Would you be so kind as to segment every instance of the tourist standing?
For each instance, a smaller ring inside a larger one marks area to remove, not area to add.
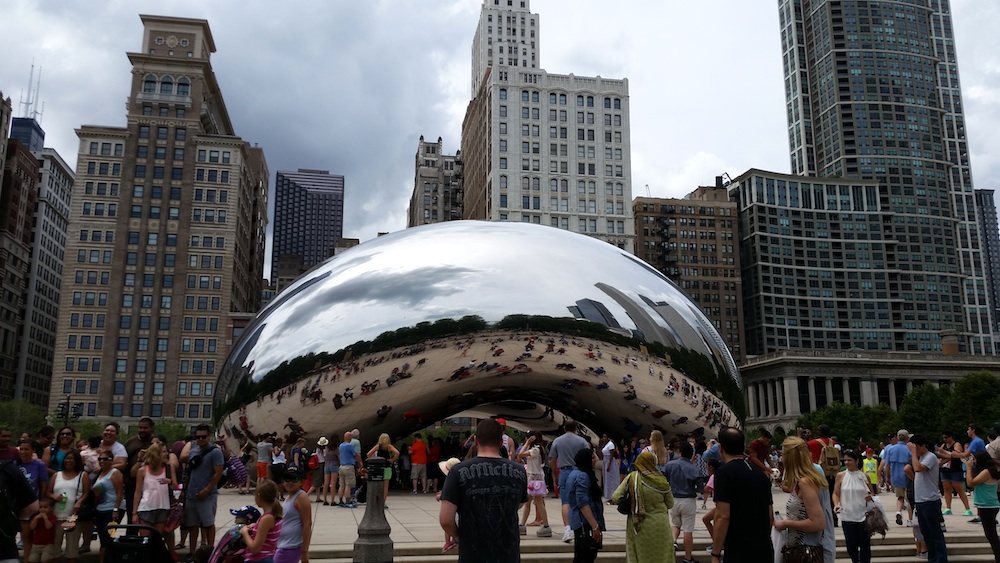
[[[604,496],[605,499],[610,499],[621,480],[619,462],[620,464],[620,454],[615,444],[606,433],[601,438],[602,447],[601,448],[602,480]]]
[[[626,544],[627,560],[631,563],[672,563],[676,559],[671,535],[669,510],[674,506],[674,499],[668,481],[656,467],[656,459],[651,452],[642,452],[636,458],[635,469],[626,476],[612,496],[612,503],[616,504],[626,495],[630,496],[630,508],[626,523]]]
[[[183,524],[189,531],[190,536],[189,545],[192,557],[198,546],[198,531],[202,533],[203,542],[208,545],[215,545],[215,521],[218,499],[217,485],[221,479],[225,460],[221,449],[210,442],[210,427],[206,424],[197,425],[194,437],[196,442],[186,445],[180,457],[180,461],[187,464],[188,478],[183,492],[185,496]]]
[[[60,458],[61,469],[52,475],[48,491],[48,496],[55,501],[56,508],[55,513],[58,523],[55,529],[54,543],[57,554],[62,553],[66,558],[68,563],[74,563],[78,557],[80,544],[80,536],[81,532],[79,524],[72,525],[68,531],[63,526],[80,508],[84,498],[90,493],[90,481],[88,476],[83,470],[83,463],[80,454],[76,450],[72,450]],[[62,546],[65,540],[65,552]]]
[[[672,531],[676,546],[676,540],[683,532],[684,558],[684,563],[692,563],[693,537],[697,509],[696,492],[697,484],[701,477],[701,473],[697,466],[693,463],[694,449],[690,443],[686,442],[679,445],[679,457],[666,464],[666,473],[674,499],[674,505],[671,510]]]
[[[145,449],[143,456],[136,468],[134,498],[132,502],[133,512],[130,521],[154,527],[157,531],[162,533],[167,519],[172,499],[172,492],[177,486],[178,481],[174,472],[170,470],[165,450],[158,442],[153,442]]]
[[[962,461],[966,456],[962,443],[955,441],[952,431],[942,431],[942,444],[937,447],[937,455],[940,460],[940,476],[945,504],[944,516],[953,514],[951,508],[953,493],[957,494],[965,509],[963,516],[968,517],[972,516],[965,488],[965,472],[962,466]]]
[[[377,444],[366,454],[368,458],[378,456],[386,461],[383,477],[383,483],[384,493],[382,498],[384,503],[387,502],[389,488],[389,484],[392,478],[393,469],[393,465],[399,457],[400,453],[391,443],[390,437],[387,433],[383,433],[379,436]],[[389,508],[386,504],[385,508]]]
[[[103,561],[106,549],[111,541],[108,528],[110,523],[119,521],[119,505],[122,501],[124,481],[120,471],[113,466],[116,456],[109,450],[105,449],[101,451],[98,459],[100,467],[92,488],[96,501],[95,525],[100,542],[100,560]]]
[[[413,487],[412,494],[417,494],[417,484],[420,480],[422,487],[422,492],[426,494],[428,490],[427,467],[428,451],[426,443],[423,441],[420,433],[414,434],[414,440],[408,451],[411,461],[411,478]]]
[[[26,440],[19,443],[18,449],[19,455],[16,464],[29,483],[30,490],[35,500],[42,499],[42,493],[48,490],[49,473],[45,463],[39,459],[35,459],[34,449],[30,441]],[[31,535],[29,527],[29,521],[21,520],[21,535],[24,548],[24,559],[28,561],[31,550]]]
[[[603,546],[603,532],[606,528],[604,519],[602,490],[597,481],[592,462],[592,452],[588,450],[579,450],[574,458],[575,466],[568,479],[570,502],[570,525],[574,532],[574,563],[593,563]]]
[[[346,508],[356,508],[357,504],[352,495],[352,491],[356,484],[356,475],[358,468],[362,466],[362,460],[360,454],[355,448],[352,442],[352,433],[347,431],[344,435],[344,440],[339,447],[339,456],[340,460],[339,471],[339,477],[341,484],[339,505]]]
[[[126,505],[126,513],[129,517],[129,522],[133,524],[137,523],[135,519],[135,507],[134,503],[135,491],[137,484],[135,468],[143,457],[146,450],[152,442],[154,427],[153,419],[144,416],[137,425],[137,435],[127,441],[124,445],[128,457],[126,467],[122,470],[124,481],[124,490]]]
[[[868,502],[872,502],[873,486],[870,477],[859,469],[859,456],[854,450],[843,451],[846,470],[837,476],[833,498],[834,510],[840,514],[848,554],[853,563],[871,563],[870,537],[865,528],[865,514]]]
[[[549,452],[549,460],[554,480],[558,474],[558,487],[561,504],[561,511],[563,522],[565,528],[562,540],[567,543],[573,541],[574,536],[569,519],[569,499],[566,484],[569,474],[575,466],[575,454],[582,449],[590,449],[587,440],[577,434],[578,425],[575,420],[566,419],[563,425],[564,433],[553,440]]]
[[[832,511],[825,477],[816,467],[810,456],[810,449],[802,439],[795,437],[788,437],[782,444],[782,457],[784,464],[784,476],[781,488],[790,494],[786,504],[786,518],[774,521],[774,528],[779,531],[787,529],[788,533],[783,551],[788,552],[794,550],[800,552],[805,561],[824,561],[832,563],[835,557],[835,543],[828,549],[829,542],[824,541],[829,524],[829,535],[833,536]]]
[[[997,497],[997,484],[1000,477],[1000,470],[985,451],[974,454],[974,458],[966,462],[966,477],[968,486],[973,489],[973,502],[977,509],[984,533],[990,544],[996,562],[1000,562],[1000,539],[996,530],[997,515],[1000,510],[1000,502]]]
[[[242,554],[245,562],[273,563],[276,550],[282,527],[282,505],[278,498],[278,487],[273,481],[265,480],[258,482],[255,494],[255,501],[258,506],[265,511],[256,523],[241,527],[239,532],[247,546]]]
[[[272,455],[273,446],[266,434],[259,437],[259,441],[256,446],[257,448],[257,481],[259,482],[270,478],[270,467],[272,459]]]
[[[907,526],[912,526],[913,505],[905,502],[906,497],[907,479],[904,468],[910,463],[911,455],[907,445],[911,435],[904,428],[896,432],[897,443],[886,447],[884,460],[888,467],[888,471],[890,478],[890,484],[896,497],[896,504],[897,510],[895,520],[897,525],[903,525],[902,512],[903,507],[907,506]]]
[[[745,445],[743,432],[737,428],[727,427],[720,430],[718,439],[723,463],[714,473],[716,512],[713,529],[712,561],[722,560],[723,550],[725,563],[756,563],[773,560],[773,546],[771,542],[771,528],[774,522],[770,479],[751,465],[744,455]]]
[[[525,463],[527,478],[527,491],[530,501],[524,505],[520,522],[519,531],[521,535],[526,535],[526,526],[541,526],[536,532],[537,537],[551,537],[552,533],[549,524],[544,499],[548,492],[543,471],[543,461],[544,453],[541,443],[543,438],[540,432],[536,431],[527,437],[517,454],[517,461]],[[533,505],[535,509],[535,520],[529,524],[527,522]]]
[[[274,556],[274,563],[308,563],[309,559],[308,551],[311,540],[312,528],[312,513],[308,495],[302,489],[304,474],[301,468],[295,467],[285,472],[283,485],[287,499],[281,505],[282,523],[276,550]]]
[[[939,490],[939,464],[936,454],[928,449],[929,443],[924,435],[916,434],[910,438],[907,448],[911,454],[911,466],[915,473],[914,486],[914,503],[918,518],[918,524],[928,549],[928,561],[932,563],[947,563],[947,549],[942,525],[943,521],[941,496]]]
[[[447,536],[459,538],[459,563],[483,561],[516,562],[520,560],[520,538],[518,528],[518,507],[527,501],[527,476],[523,466],[500,456],[501,438],[501,427],[494,419],[485,419],[478,424],[475,439],[478,456],[455,465],[448,474],[442,492],[439,522]]]

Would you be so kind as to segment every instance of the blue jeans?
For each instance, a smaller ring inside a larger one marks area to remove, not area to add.
[[[943,517],[941,510],[942,503],[940,499],[934,501],[914,503],[918,519],[919,527],[928,549],[928,563],[947,563],[947,549],[944,534],[941,528]]]

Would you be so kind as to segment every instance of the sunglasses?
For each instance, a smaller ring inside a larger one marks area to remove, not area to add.
[[[72,436],[75,434],[68,432],[60,432],[59,435],[62,436]]]

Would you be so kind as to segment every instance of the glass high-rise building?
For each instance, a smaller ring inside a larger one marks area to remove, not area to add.
[[[272,250],[272,283],[279,278],[279,263],[296,262],[299,275],[334,254],[337,243],[343,235],[344,179],[343,175],[332,175],[326,170],[300,169],[296,171],[277,171]],[[287,284],[279,284],[279,291]]]
[[[976,212],[949,0],[779,0],[791,167],[793,174],[878,182],[878,202],[865,202],[859,219],[854,210],[840,205],[838,222],[865,222],[887,241],[884,251],[892,350],[940,350],[942,333],[958,332],[961,351],[977,354],[993,354],[991,312]],[[866,214],[878,210],[881,224],[871,226]],[[827,194],[822,197],[838,201],[840,194]]]

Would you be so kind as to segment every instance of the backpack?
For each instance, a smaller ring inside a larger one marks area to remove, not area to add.
[[[307,469],[312,470],[319,468],[319,459],[317,454],[313,453],[310,457],[307,463]]]
[[[825,443],[821,442],[823,445],[820,456],[820,462],[826,477],[835,477],[840,471],[842,466],[840,456],[840,451],[836,448],[832,439],[827,438]]]

